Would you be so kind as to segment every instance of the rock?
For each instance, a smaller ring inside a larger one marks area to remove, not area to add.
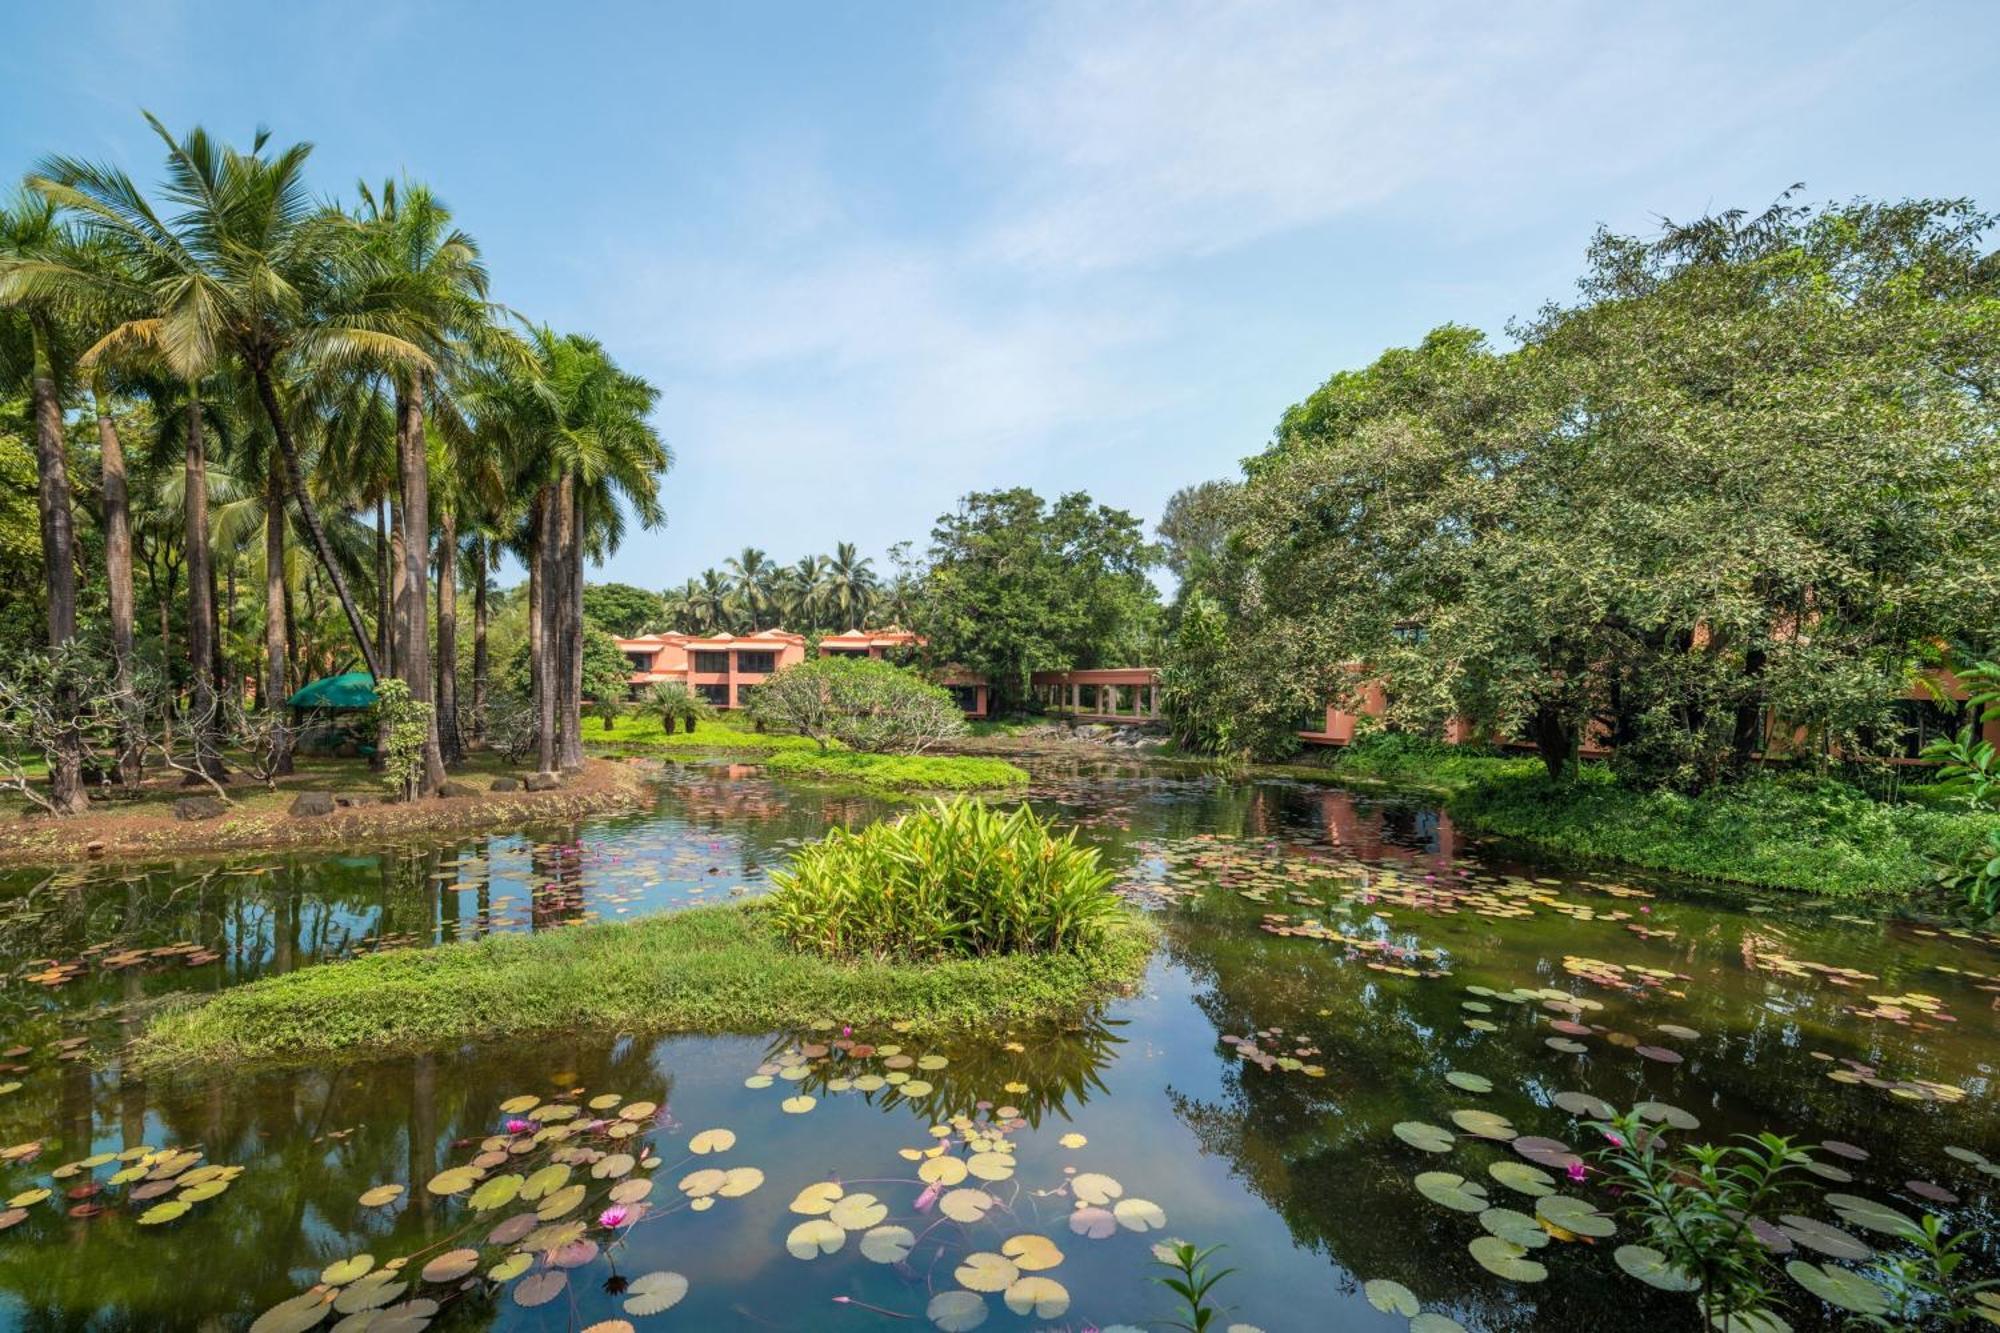
[[[342,807],[359,807],[383,803],[384,798],[365,794],[361,795],[343,795],[335,798],[336,804]]]
[[[292,817],[317,817],[331,814],[335,808],[335,798],[330,792],[304,792],[297,796],[288,809]]]
[[[540,771],[527,775],[524,785],[527,791],[534,792],[556,790],[560,785],[560,778],[556,773],[548,771]]]
[[[493,792],[512,792],[520,790],[521,786],[520,781],[513,777],[503,775],[492,780],[489,790]]]
[[[457,798],[472,797],[480,794],[479,790],[468,783],[454,780],[449,780],[439,785],[436,794],[442,798]]]
[[[182,821],[198,821],[216,818],[225,814],[228,808],[220,799],[212,795],[183,797],[173,802],[172,811],[175,818]]]

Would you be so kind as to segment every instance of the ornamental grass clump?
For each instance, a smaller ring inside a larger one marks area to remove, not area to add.
[[[977,800],[960,798],[855,832],[836,828],[819,842],[801,848],[789,869],[771,874],[776,891],[766,900],[771,922],[791,944],[830,956],[921,961],[960,957],[1081,950],[1102,943],[1121,909],[1111,889],[1115,876],[1100,865],[1098,850],[1077,845],[1074,831],[1058,836],[1025,805],[1005,814]]]

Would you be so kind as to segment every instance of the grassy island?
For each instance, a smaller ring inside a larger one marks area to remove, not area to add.
[[[846,962],[790,947],[756,902],[701,907],[635,922],[578,926],[549,933],[492,936],[477,942],[379,953],[251,983],[158,1015],[136,1045],[135,1060],[149,1072],[192,1063],[242,1062],[298,1067],[334,1057],[440,1048],[461,1042],[577,1030],[718,1033],[780,1030],[827,1018],[858,1025],[907,1021],[918,1031],[1002,1024],[1075,1012],[1137,981],[1153,946],[1153,928],[1135,913],[1123,913],[1095,944],[1057,953],[1000,955],[922,963]]]

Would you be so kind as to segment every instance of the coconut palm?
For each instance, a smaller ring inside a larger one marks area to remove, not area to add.
[[[757,548],[745,547],[738,555],[725,561],[725,569],[730,581],[731,591],[747,622],[747,628],[753,631],[764,628],[772,609],[773,580],[776,572],[765,552]]]
[[[841,542],[836,544],[833,555],[825,559],[826,599],[831,609],[835,629],[844,630],[858,629],[867,620],[878,585],[871,559],[859,556],[854,543]]]
[[[76,544],[63,416],[63,377],[73,373],[74,339],[62,291],[23,280],[37,265],[66,263],[67,240],[53,207],[46,201],[29,195],[0,210],[0,300],[8,308],[12,349],[8,380],[26,382],[32,406],[38,486],[38,513],[45,582],[47,640],[52,651],[63,651],[76,636]],[[50,757],[51,799],[56,814],[77,814],[87,807],[82,784],[82,738],[65,730]],[[60,712],[73,713],[75,700],[64,698]]]
[[[142,351],[191,384],[203,380],[229,357],[249,376],[283,459],[288,489],[371,674],[381,674],[363,622],[307,488],[296,439],[279,393],[288,376],[362,367],[429,370],[431,360],[411,337],[411,314],[396,303],[369,303],[360,265],[360,234],[353,220],[311,200],[303,173],[312,145],[303,143],[266,155],[268,132],[258,132],[248,153],[219,144],[198,127],[177,141],[150,113],[146,119],[167,148],[166,177],[160,193],[178,212],[166,218],[121,169],[65,157],[49,158],[30,178],[30,186],[76,217],[89,236],[118,253],[128,277],[112,283],[97,275],[43,269],[36,277],[51,284],[86,282],[120,304],[140,309],[100,339],[92,354]]]

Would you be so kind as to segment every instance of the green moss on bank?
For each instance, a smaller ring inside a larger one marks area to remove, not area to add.
[[[789,750],[769,756],[764,765],[773,774],[848,782],[883,790],[900,791],[987,791],[1024,785],[1030,781],[1028,772],[1012,764],[995,758],[959,756],[909,756],[870,754],[844,751]]]
[[[818,748],[810,738],[788,734],[759,732],[730,720],[702,720],[692,733],[682,730],[666,733],[657,718],[627,715],[616,718],[608,730],[596,719],[586,719],[582,737],[587,744],[689,752],[693,754],[741,752],[759,753]]]
[[[821,1019],[864,1025],[908,1020],[916,1031],[1003,1024],[1072,1013],[1138,980],[1154,944],[1154,928],[1134,912],[1121,919],[1101,946],[1071,953],[1007,956],[926,964],[840,963],[793,950],[779,940],[754,903],[695,908],[635,922],[572,927],[548,933],[493,936],[481,941],[375,954],[250,983],[195,1005],[161,1012],[137,1041],[132,1058],[140,1070],[155,1071],[191,1063],[310,1064],[330,1057],[441,1048],[469,1041],[581,1030],[753,1034],[800,1027]]]
[[[1536,850],[1714,880],[1887,904],[1930,894],[1937,863],[1961,861],[2000,818],[1956,813],[1918,802],[1885,803],[1846,783],[1797,775],[1764,776],[1696,796],[1628,788],[1602,765],[1588,765],[1571,781],[1552,783],[1538,760],[1385,735],[1339,751],[1318,770],[1331,780],[1397,787],[1442,796],[1453,819],[1469,830],[1506,837]]]

